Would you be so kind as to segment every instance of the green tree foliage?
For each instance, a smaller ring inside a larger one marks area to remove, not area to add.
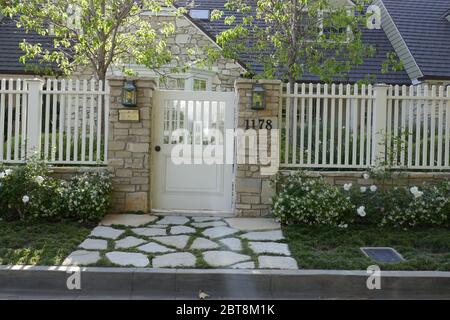
[[[169,22],[157,25],[151,25],[146,19],[142,19],[142,12],[153,14],[160,12],[165,6],[172,6],[172,0],[69,0],[0,0],[0,7],[3,13],[16,20],[18,25],[28,31],[34,31],[41,35],[51,36],[53,40],[52,46],[47,47],[42,44],[23,41],[20,46],[24,53],[20,60],[24,63],[31,60],[38,60],[42,66],[56,65],[61,73],[69,74],[84,67],[94,70],[98,79],[104,80],[108,69],[114,65],[121,67],[130,63],[142,64],[151,69],[155,69],[171,61],[172,57],[166,39],[176,31],[173,23]],[[175,10],[175,15],[180,15],[185,11],[181,6]]]
[[[230,0],[224,5],[229,14],[224,18],[224,11],[216,10],[212,13],[213,19],[222,19],[230,27],[218,35],[217,41],[224,49],[224,53],[229,57],[236,58],[243,53],[252,53],[264,67],[263,72],[257,75],[266,78],[280,77],[289,80],[292,87],[295,81],[307,73],[317,75],[322,81],[331,82],[334,78],[345,79],[352,68],[363,63],[365,58],[375,55],[375,48],[371,45],[364,43],[362,37],[362,31],[373,19],[373,14],[365,12],[368,0],[355,0],[351,2],[346,0]],[[388,69],[387,63],[383,65],[384,71]],[[233,13],[230,17],[229,12]]]

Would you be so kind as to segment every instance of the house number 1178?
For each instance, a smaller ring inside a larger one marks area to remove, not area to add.
[[[246,130],[253,129],[263,129],[272,130],[273,127],[272,120],[268,119],[261,119],[255,120],[257,119],[251,119],[253,120],[246,119],[245,122],[245,128]]]

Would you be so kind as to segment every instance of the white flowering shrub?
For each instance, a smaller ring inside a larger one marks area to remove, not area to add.
[[[43,189],[42,182],[48,175],[48,171],[46,165],[42,162],[33,157],[27,164],[17,166],[13,168],[8,168],[4,167],[0,168],[0,218],[8,220],[24,219],[29,217],[28,214],[33,199],[39,192],[39,190]]]
[[[347,183],[339,187],[329,185],[323,179],[311,178],[306,177],[302,172],[289,176],[279,176],[277,180],[278,191],[273,200],[273,211],[282,223],[288,224],[297,223],[316,225],[333,225],[338,227],[345,228],[352,224],[362,224],[384,226],[405,229],[416,227],[450,227],[450,182],[446,181],[434,186],[428,185],[384,189],[374,184],[367,186],[361,186]],[[362,175],[364,179],[373,178],[368,172]]]
[[[33,158],[25,164],[10,168],[0,168],[0,219],[10,220],[43,219],[51,221],[67,218],[86,221],[97,221],[105,215],[110,202],[111,180],[107,173],[87,173],[76,176],[69,182],[63,180],[50,177],[48,168],[45,162]]]
[[[284,224],[291,224],[300,223],[312,225],[330,225],[345,228],[351,221],[351,213],[355,208],[348,198],[336,187],[328,184],[321,178],[308,178],[301,172],[288,176],[284,176],[280,175],[277,180],[279,190],[274,197],[273,202],[273,211],[275,216]]]
[[[387,210],[381,221],[381,226],[391,226],[406,229],[417,227],[442,226],[449,226],[450,216],[450,182],[445,182],[436,186],[424,185],[421,187],[414,186],[410,188],[395,188],[390,191],[390,200],[396,204],[391,206],[390,210]]]
[[[65,196],[67,199],[68,214],[72,217],[82,221],[98,221],[105,215],[110,205],[111,200],[110,195],[112,188],[112,181],[109,173],[103,172],[87,172],[72,178],[68,184]]]

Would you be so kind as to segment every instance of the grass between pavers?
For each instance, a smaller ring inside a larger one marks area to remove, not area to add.
[[[0,221],[0,265],[12,264],[29,265],[44,265],[48,266],[55,265],[60,265],[63,261],[87,236],[95,225],[87,225],[71,221],[57,222],[30,222],[16,221],[12,222]]]
[[[365,270],[368,266],[376,264],[380,266],[381,270],[429,270],[450,271],[450,230],[442,228],[411,230],[406,231],[365,226],[355,226],[345,230],[331,227],[324,227],[297,225],[283,227],[283,232],[288,242],[292,255],[297,261],[300,269],[346,269],[353,270],[358,269]],[[378,263],[367,257],[360,251],[360,247],[372,247],[370,246],[392,247],[398,251],[406,261],[398,263]]]

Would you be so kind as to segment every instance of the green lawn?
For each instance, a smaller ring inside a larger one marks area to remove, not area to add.
[[[60,265],[66,256],[72,252],[80,242],[81,243],[90,232],[92,226],[88,226],[73,222],[60,222],[56,223],[36,222],[23,222],[19,221],[13,222],[8,222],[0,221],[0,265],[5,264],[49,265]]]
[[[450,229],[428,229],[401,231],[383,228],[365,227],[353,227],[346,230],[328,227],[320,227],[293,225],[284,227],[283,231],[289,244],[292,254],[296,259],[300,269],[358,269],[365,270],[369,265],[378,264],[382,270],[441,270],[450,271]],[[366,246],[387,246],[395,248],[407,261],[394,264],[379,264],[364,256],[359,248]]]

